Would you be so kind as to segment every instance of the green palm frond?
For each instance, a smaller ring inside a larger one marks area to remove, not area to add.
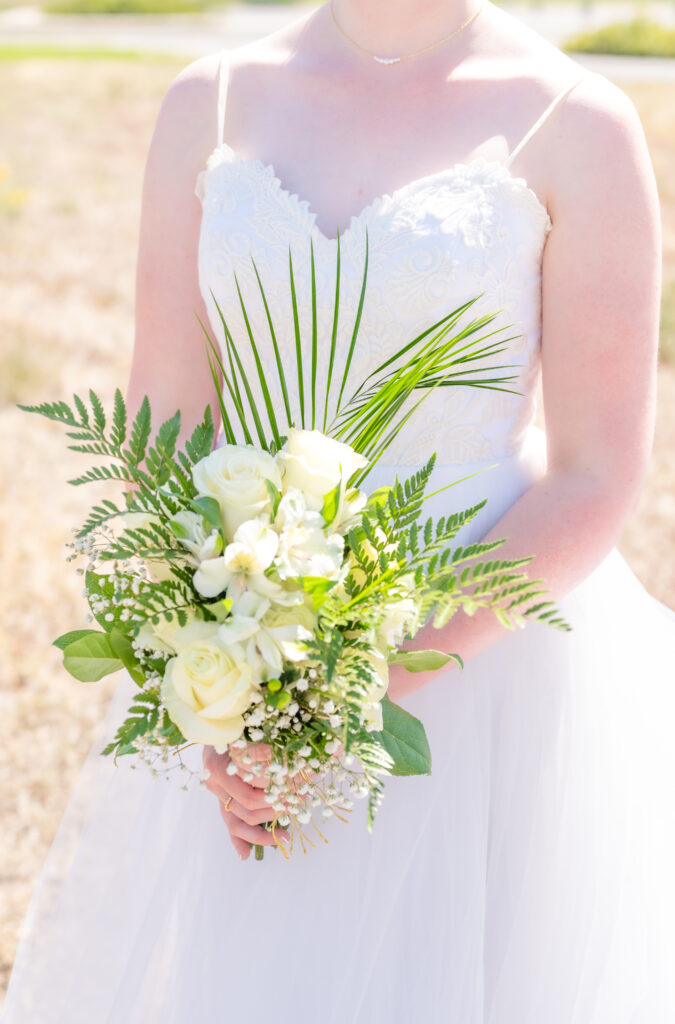
[[[504,309],[466,321],[466,315],[484,292],[465,302],[401,346],[356,386],[349,388],[366,296],[369,256],[369,241],[366,227],[365,257],[357,310],[341,374],[335,375],[341,280],[340,234],[337,235],[336,278],[333,314],[324,397],[319,399],[319,341],[315,253],[310,239],[311,297],[311,365],[306,376],[296,277],[290,245],[288,257],[295,367],[284,366],[267,296],[255,261],[251,258],[265,310],[283,408],[272,398],[276,387],[261,359],[262,342],[254,337],[251,321],[235,272],[235,281],[248,344],[263,402],[258,405],[222,307],[211,290],[224,335],[224,354],[199,320],[206,337],[214,383],[218,386],[217,370],[224,381],[219,396],[225,434],[230,443],[239,435],[247,445],[256,442],[265,450],[276,450],[282,445],[285,428],[297,426],[314,428],[319,424],[325,433],[344,441],[375,463],[383,454],[421,403],[438,387],[475,387],[519,394],[510,385],[518,376],[502,372],[518,366],[513,364],[494,364],[494,357],[507,350],[508,343],[521,335],[503,335],[513,324],[485,331]],[[289,379],[293,369],[300,423],[295,423],[289,398]],[[337,390],[333,407],[332,391]]]

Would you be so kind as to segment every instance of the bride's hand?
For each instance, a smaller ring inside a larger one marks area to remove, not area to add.
[[[251,851],[251,845],[278,845],[278,838],[288,838],[288,831],[284,829],[275,829],[276,842],[271,832],[261,827],[262,823],[274,820],[275,812],[260,790],[265,788],[269,780],[263,772],[249,783],[238,775],[229,775],[226,770],[230,760],[234,760],[242,775],[252,766],[241,761],[241,754],[246,753],[257,761],[268,761],[270,751],[261,744],[249,744],[245,750],[218,755],[212,746],[205,746],[203,752],[203,765],[211,773],[205,785],[219,800],[221,814],[230,834],[230,839],[241,859],[247,859]],[[229,802],[227,812],[224,806]]]

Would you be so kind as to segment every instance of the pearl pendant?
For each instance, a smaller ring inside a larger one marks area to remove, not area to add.
[[[374,60],[380,63],[387,64],[392,64],[400,61],[401,59],[400,57],[396,57],[386,58],[377,56],[373,56]]]

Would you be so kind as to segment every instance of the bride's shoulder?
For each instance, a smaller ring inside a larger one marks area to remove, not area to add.
[[[578,208],[581,194],[585,192],[591,202],[607,193],[608,186],[621,199],[630,202],[639,180],[642,190],[653,190],[652,171],[645,134],[637,108],[628,94],[619,86],[600,73],[592,72],[535,31],[510,12],[488,2],[489,17],[484,26],[486,61],[497,67],[500,78],[508,79],[520,109],[527,108],[526,124],[534,127],[541,118],[527,156],[533,177],[539,177],[550,200],[549,207],[560,206],[565,197]]]
[[[600,73],[590,71],[507,9],[494,5],[487,0],[486,45],[494,53],[499,53],[499,65],[508,68],[507,76],[520,81],[542,111],[559,96],[563,99],[552,123],[556,136],[567,144],[586,146],[597,131],[612,131],[612,125],[636,125],[639,120],[634,103],[622,88]]]

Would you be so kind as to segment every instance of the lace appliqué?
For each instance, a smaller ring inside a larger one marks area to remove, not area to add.
[[[367,228],[369,241],[368,287],[350,380],[355,385],[399,347],[464,302],[479,296],[462,320],[498,313],[482,331],[508,340],[505,351],[489,360],[489,365],[506,367],[500,373],[517,377],[503,386],[518,394],[466,387],[439,387],[417,409],[387,453],[388,465],[419,466],[436,450],[439,464],[469,463],[504,458],[518,451],[535,416],[535,396],[540,369],[542,251],[552,223],[547,211],[523,178],[514,177],[503,164],[479,158],[412,182],[374,200],[353,217],[341,236],[340,317],[335,375],[341,374],[360,295]],[[310,238],[314,245],[319,315],[319,367],[324,373],[333,320],[337,242],[319,230],[310,203],[284,188],[271,165],[239,155],[224,143],[213,151],[194,188],[203,208],[199,245],[199,280],[214,336],[223,344],[223,330],[211,290],[219,303],[250,379],[257,378],[235,283],[235,272],[268,373],[274,401],[282,402],[274,387],[276,373],[267,318],[252,260],[263,283],[282,358],[288,367],[296,366],[288,262],[292,256],[301,326],[311,323]],[[303,338],[303,362],[308,373],[311,360],[311,337]],[[301,421],[296,394],[291,399],[297,426]]]

